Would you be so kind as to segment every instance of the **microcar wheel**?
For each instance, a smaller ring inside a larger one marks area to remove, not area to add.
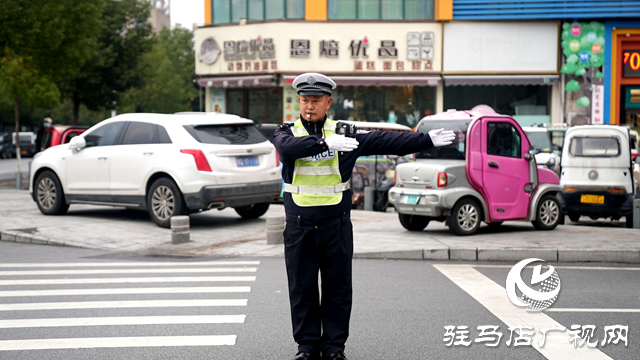
[[[172,216],[182,215],[186,214],[186,206],[184,205],[183,196],[175,183],[171,180],[167,178],[160,178],[153,182],[147,195],[147,206],[148,212],[152,220],[159,226],[165,228],[170,228],[170,220]]]
[[[628,215],[625,217],[626,223],[626,228],[633,228],[633,217],[632,215]]]
[[[449,229],[455,234],[461,236],[474,235],[478,230],[482,219],[480,206],[477,202],[471,199],[462,199],[453,208],[451,217],[448,220]]]
[[[70,205],[66,203],[61,184],[57,176],[52,171],[45,171],[39,175],[35,183],[34,189],[36,202],[39,209],[44,215],[64,215],[67,211]]]
[[[265,214],[269,207],[270,203],[259,203],[251,205],[248,206],[235,208],[235,210],[242,218],[247,219],[255,219]]]
[[[550,195],[546,195],[538,202],[536,210],[536,218],[532,223],[536,229],[541,230],[551,230],[556,228],[560,221],[561,211],[559,203],[555,196]]]
[[[569,219],[573,222],[579,222],[581,215],[573,213],[570,213],[569,215]]]
[[[404,228],[410,231],[421,231],[425,229],[428,225],[430,221],[430,218],[425,216],[413,215],[403,214],[399,214],[399,219]]]

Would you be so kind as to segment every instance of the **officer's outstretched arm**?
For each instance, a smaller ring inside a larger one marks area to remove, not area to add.
[[[329,149],[324,139],[312,136],[295,137],[288,127],[278,127],[274,134],[274,145],[279,154],[281,162],[293,162],[297,159],[319,154]]]
[[[429,134],[418,132],[373,131],[368,133],[355,135],[360,144],[359,146],[362,156],[371,155],[405,155],[415,153],[433,147],[433,143]]]

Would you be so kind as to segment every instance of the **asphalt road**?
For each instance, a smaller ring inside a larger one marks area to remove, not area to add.
[[[0,242],[0,359],[20,359],[290,359],[296,350],[291,334],[284,260],[280,258],[225,259],[208,257],[186,259],[141,256],[137,254]],[[506,346],[509,335],[507,322],[530,320],[529,314],[522,309],[504,305],[506,297],[503,287],[512,264],[504,263],[371,260],[354,260],[354,303],[347,352],[350,360],[394,359],[638,359],[640,341],[636,335],[640,325],[640,267],[614,264],[555,264],[563,288],[555,305],[540,316],[569,328],[572,324],[596,325],[595,339],[601,341],[605,325],[625,325],[629,327],[628,346],[598,343],[597,350],[575,349],[567,341],[568,333],[550,336],[546,354],[530,346]],[[444,338],[446,325],[469,326],[471,340],[477,337],[477,326],[496,325],[504,335],[496,348],[473,342],[470,346],[445,346]],[[553,351],[553,343],[564,348],[561,352]],[[27,346],[36,350],[8,350]],[[593,312],[593,309],[614,309],[609,312]],[[516,313],[515,320],[504,315],[509,312]],[[222,265],[218,261],[244,261]],[[537,332],[532,341],[539,341],[541,335]],[[180,282],[169,277],[184,277]],[[523,280],[531,273],[524,270]],[[136,346],[145,343],[159,346]]]
[[[0,183],[8,180],[15,180],[15,175],[18,170],[18,164],[17,159],[14,158],[10,159],[0,159]],[[29,163],[33,158],[22,158],[21,161],[23,176],[28,176],[28,169]]]

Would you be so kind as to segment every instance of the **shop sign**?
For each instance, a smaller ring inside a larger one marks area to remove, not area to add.
[[[221,51],[217,43],[213,37],[208,37],[201,45],[200,51],[198,55],[198,59],[208,65],[215,63]]]
[[[597,85],[592,93],[592,106],[591,123],[595,125],[599,125],[603,124],[604,110],[604,85]]]
[[[257,39],[253,39],[248,41],[244,40],[236,41],[224,41],[224,59],[227,61],[250,60],[275,58],[275,47],[272,38],[261,39],[259,36]]]
[[[623,53],[623,77],[640,77],[640,50],[624,50]]]

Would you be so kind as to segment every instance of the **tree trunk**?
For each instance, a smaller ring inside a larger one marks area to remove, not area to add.
[[[73,99],[73,125],[76,126],[78,125],[79,109],[80,105],[80,101],[79,96],[77,92],[74,92],[72,97]]]
[[[22,174],[21,163],[21,156],[20,141],[19,134],[20,130],[19,117],[19,104],[17,95],[14,99],[15,124],[16,142],[16,155],[18,166],[18,171],[21,175]]]

